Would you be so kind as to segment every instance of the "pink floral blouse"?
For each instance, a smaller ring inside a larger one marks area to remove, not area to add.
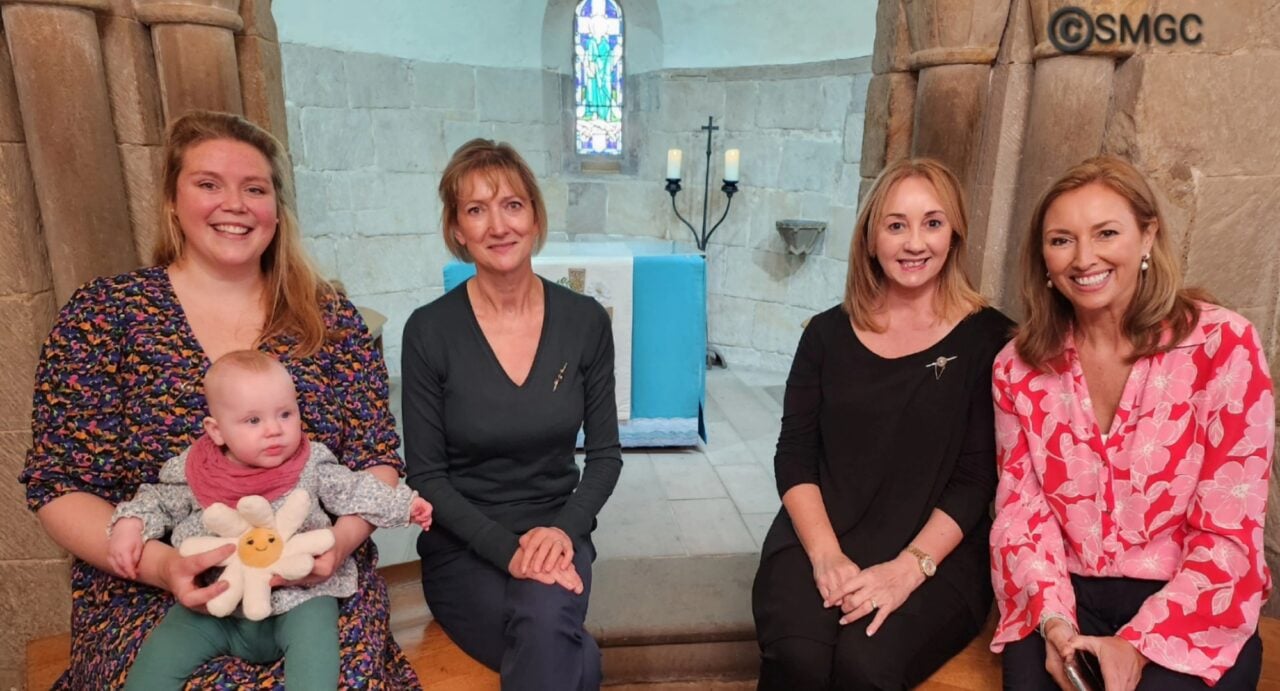
[[[1045,614],[1060,614],[1075,624],[1076,601],[1068,574],[1168,581],[1118,633],[1156,664],[1215,683],[1234,663],[1242,646],[1254,632],[1271,583],[1263,552],[1263,531],[1275,421],[1272,385],[1256,331],[1246,319],[1221,307],[1204,305],[1198,326],[1182,344],[1166,353],[1142,359],[1133,365],[1108,435],[1100,434],[1073,339],[1068,338],[1063,356],[1052,363],[1053,374],[1032,370],[1018,358],[1012,342],[997,356],[993,372],[999,471],[995,521],[991,535],[993,580],[1000,619],[991,647],[996,652],[1034,632]]]

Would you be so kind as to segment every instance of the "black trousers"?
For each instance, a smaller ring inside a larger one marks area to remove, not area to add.
[[[500,673],[503,691],[586,691],[598,689],[601,683],[601,655],[595,640],[584,628],[591,585],[591,567],[596,554],[592,541],[575,542],[574,564],[585,585],[582,595],[576,595],[558,585],[547,585],[531,580],[516,579],[481,558],[444,530],[424,532],[419,540],[425,598],[434,618],[462,650],[484,665]]]
[[[872,615],[840,627],[837,621],[841,615],[839,608],[825,609],[812,577],[812,569],[802,549],[796,548],[763,559],[754,584],[753,600],[758,626],[766,609],[770,620],[783,616],[817,625],[780,626],[775,620],[767,629],[788,629],[786,634],[761,641],[761,662],[758,691],[858,691],[876,689],[908,689],[920,684],[977,636],[984,622],[974,614],[958,587],[984,588],[984,600],[990,607],[990,581],[984,577],[976,583],[948,582],[952,570],[925,581],[898,610],[891,614],[873,637],[865,634]]]
[[[1165,582],[1123,578],[1092,578],[1072,575],[1071,580],[1077,599],[1077,616],[1081,634],[1093,636],[1112,636],[1135,616],[1145,600],[1164,586]],[[1201,678],[1173,671],[1153,663],[1145,666],[1138,691],[1180,691],[1184,690],[1251,691],[1257,688],[1262,662],[1262,642],[1256,631],[1242,649],[1234,666],[1211,688]],[[1045,641],[1037,632],[1020,641],[1006,646],[1002,658],[1004,688],[1011,691],[1058,691],[1059,688],[1045,669]],[[1097,670],[1097,661],[1093,660],[1093,667]]]

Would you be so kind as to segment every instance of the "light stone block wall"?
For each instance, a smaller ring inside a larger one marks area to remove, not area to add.
[[[691,234],[675,217],[663,183],[667,148],[685,150],[684,190],[677,199],[682,213],[700,227],[706,140],[701,128],[710,114],[716,118],[709,224],[723,212],[724,197],[719,191],[723,150],[742,149],[742,183],[728,216],[708,247],[708,303],[710,338],[732,365],[787,369],[805,318],[840,301],[857,194],[864,104],[870,75],[870,58],[785,66],[661,71],[628,76],[625,141],[630,152],[618,173],[579,172],[571,141],[571,77],[551,71],[432,63],[286,43],[282,47],[286,102],[301,220],[307,245],[327,276],[343,280],[353,300],[387,315],[384,338],[389,368],[398,374],[401,330],[412,309],[442,294],[442,268],[449,258],[441,239],[436,185],[450,154],[467,139],[480,136],[511,142],[527,159],[542,184],[553,239],[586,240],[641,236],[690,242]],[[829,231],[810,257],[789,256],[773,223],[795,216],[827,221]]]

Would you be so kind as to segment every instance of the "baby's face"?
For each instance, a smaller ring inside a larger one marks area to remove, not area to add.
[[[210,412],[214,422],[207,428],[214,442],[227,448],[227,456],[233,461],[249,467],[275,468],[292,456],[301,442],[302,432],[298,406],[292,380],[284,368],[273,368],[265,372],[237,371],[229,372],[214,391],[208,391]]]

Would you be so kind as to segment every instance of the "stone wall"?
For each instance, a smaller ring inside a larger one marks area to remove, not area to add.
[[[691,234],[672,214],[663,181],[667,148],[685,150],[685,190],[678,198],[682,214],[700,224],[706,136],[698,129],[713,115],[722,129],[715,134],[711,220],[719,218],[724,198],[718,191],[723,149],[742,149],[742,189],[708,250],[710,338],[734,364],[787,368],[804,318],[839,301],[857,184],[864,97],[870,64],[867,58],[777,67],[657,71],[628,76],[625,145],[629,152],[617,172],[583,172],[572,150],[570,77],[551,71],[432,63],[285,43],[283,47],[285,88],[303,227],[311,250],[329,275],[342,279],[356,300],[388,315],[385,337],[389,366],[398,372],[401,328],[413,308],[441,294],[441,268],[448,258],[439,233],[438,179],[450,153],[469,138],[482,136],[511,142],[529,161],[543,187],[553,239],[598,239],[617,236],[691,240]],[[798,215],[829,222],[827,243],[808,259],[787,255],[773,222]]]
[[[0,541],[0,619],[8,627],[0,648],[0,688],[23,688],[26,641],[70,628],[69,557],[47,537],[25,505],[24,488],[15,482],[31,444],[31,393],[38,352],[60,306],[80,284],[97,276],[131,270],[147,257],[157,225],[156,182],[160,169],[159,146],[166,121],[197,105],[243,113],[284,138],[285,128],[279,54],[269,0],[61,0],[57,2],[0,1],[0,270],[0,318],[6,326],[0,338],[0,478],[0,522],[6,527]]]
[[[682,213],[699,225],[706,139],[690,129],[712,112],[724,112],[724,133],[716,148],[738,148],[742,151],[741,185],[729,215],[708,246],[708,316],[710,343],[718,348],[732,366],[755,366],[784,371],[789,367],[805,319],[839,302],[843,294],[848,250],[855,218],[864,110],[870,63],[866,58],[795,66],[671,72],[656,77],[657,104],[650,117],[649,136],[654,140],[644,184],[661,175],[663,159],[653,160],[676,140],[685,152],[686,192],[681,193]],[[791,217],[825,221],[828,227],[818,246],[807,257],[789,254],[774,223]],[[718,218],[723,196],[718,192],[721,161],[712,158],[713,197],[711,219]],[[668,236],[677,239],[691,238],[688,229],[668,223]],[[659,218],[671,219],[670,211],[662,210]]]
[[[950,3],[880,0],[861,170],[865,183],[889,162],[905,155],[931,155],[948,162],[965,182],[970,204],[975,252],[968,268],[985,293],[1015,317],[1019,311],[1013,267],[1034,204],[1049,182],[1071,165],[1103,151],[1129,157],[1156,183],[1190,283],[1207,288],[1229,307],[1247,316],[1259,329],[1270,363],[1280,355],[1280,244],[1268,219],[1280,216],[1280,131],[1273,126],[1274,95],[1268,88],[1280,78],[1280,5],[1262,0],[1210,4],[1185,0],[1077,0],[1069,4],[1042,0],[976,0]],[[1063,55],[1047,35],[1052,11],[1065,4],[1082,7],[1089,15],[1200,14],[1203,40],[1196,44],[1155,42],[1108,46],[1097,43],[1078,54]],[[1273,474],[1266,552],[1274,573],[1280,565],[1280,483]],[[1280,595],[1274,595],[1266,611],[1280,615]]]

